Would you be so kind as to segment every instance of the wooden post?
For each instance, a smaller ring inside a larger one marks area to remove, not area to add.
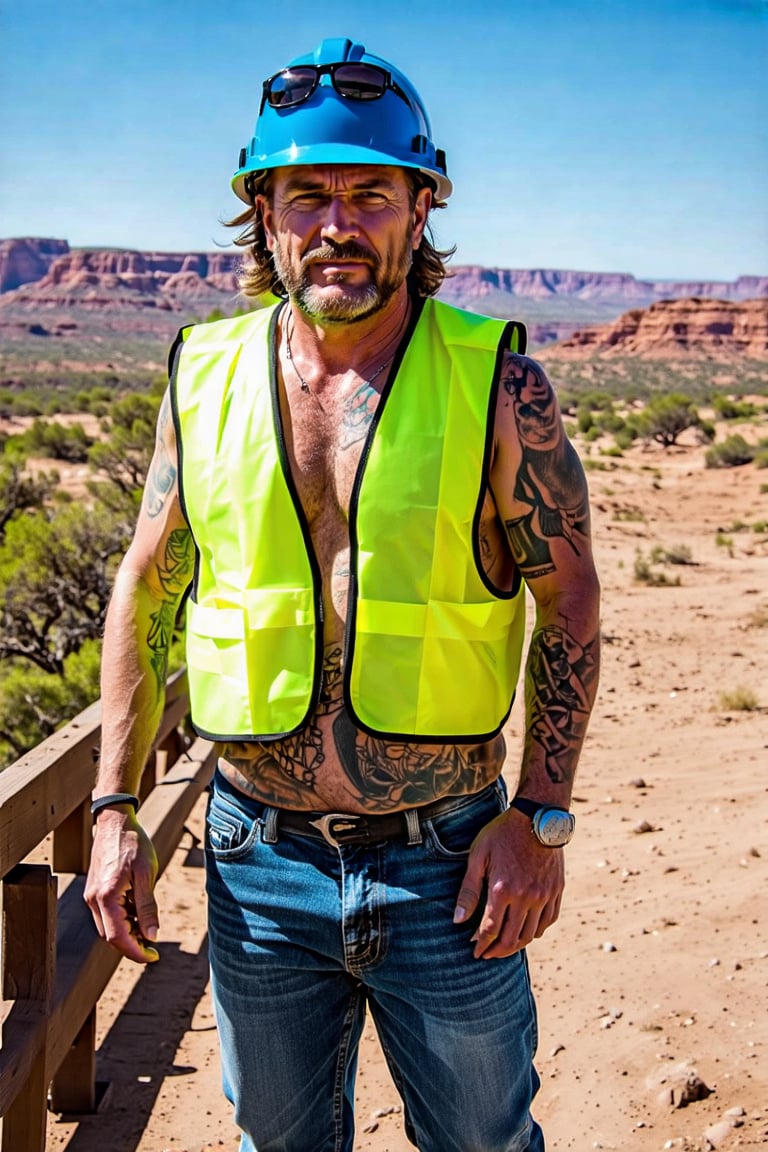
[[[26,1001],[35,1014],[45,1020],[49,1019],[55,975],[57,881],[47,865],[18,864],[6,877],[3,884],[2,955],[2,996],[6,1000]],[[5,1114],[2,1133],[1,1152],[44,1152],[46,1139],[47,1093],[45,1031],[43,1040],[33,1058],[26,1080]]]
[[[60,825],[53,832],[53,870],[57,873],[85,873],[88,867],[92,842],[92,821],[88,800],[80,803]]]
[[[86,1115],[98,1111],[98,1096],[96,1080],[96,1006],[88,1015],[70,1050],[51,1083],[50,1103],[52,1112],[68,1115]]]

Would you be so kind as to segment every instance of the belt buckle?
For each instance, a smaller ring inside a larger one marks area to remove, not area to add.
[[[336,822],[341,822],[338,832],[354,831],[359,821],[365,818],[360,815],[356,815],[341,813],[328,813],[316,820],[310,820],[309,824],[317,828],[329,845],[335,848],[339,848],[343,842],[336,838],[331,826]]]

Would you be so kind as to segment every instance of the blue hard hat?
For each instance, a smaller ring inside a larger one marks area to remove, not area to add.
[[[321,68],[314,89],[308,97],[286,107],[274,106],[264,97],[253,137],[248,147],[241,150],[238,168],[232,180],[232,188],[239,198],[250,203],[245,187],[247,174],[268,169],[297,165],[334,164],[376,164],[418,169],[433,181],[438,198],[445,200],[451,194],[452,185],[446,174],[445,153],[434,147],[428,116],[419,95],[408,79],[388,62],[367,52],[364,45],[347,39],[326,39],[313,53],[295,58],[289,66],[314,65]],[[331,74],[321,66],[358,62],[374,65],[388,74],[389,82],[381,97],[373,99],[351,99],[337,92]]]

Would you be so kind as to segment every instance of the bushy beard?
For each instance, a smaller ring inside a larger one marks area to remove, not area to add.
[[[400,250],[384,261],[352,240],[339,244],[327,241],[321,246],[307,253],[295,268],[285,244],[278,237],[273,254],[273,261],[279,277],[292,303],[309,318],[329,322],[353,322],[363,320],[381,310],[395,294],[406,279],[412,263],[412,237],[410,228]],[[324,288],[311,282],[311,265],[317,262],[333,262],[337,260],[363,261],[370,268],[370,278],[366,284],[347,284],[342,271],[336,281],[343,291],[332,295],[325,292]]]

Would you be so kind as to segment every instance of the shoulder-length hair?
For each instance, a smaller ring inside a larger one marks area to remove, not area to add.
[[[240,271],[239,286],[241,293],[249,298],[258,298],[268,293],[285,298],[287,293],[276,271],[266,238],[261,212],[256,203],[257,196],[263,196],[269,200],[272,193],[272,170],[253,173],[247,178],[245,187],[250,203],[246,209],[231,220],[225,222],[226,227],[243,229],[233,241],[236,246],[246,249],[248,254]],[[445,264],[455,253],[455,246],[445,250],[436,249],[433,242],[434,238],[428,221],[418,249],[414,253],[408,279],[419,296],[435,296],[446,277],[453,275]],[[408,181],[411,210],[415,207],[418,191],[425,186],[432,186],[429,179],[416,170],[404,170]],[[446,208],[446,202],[433,197],[432,209]]]

